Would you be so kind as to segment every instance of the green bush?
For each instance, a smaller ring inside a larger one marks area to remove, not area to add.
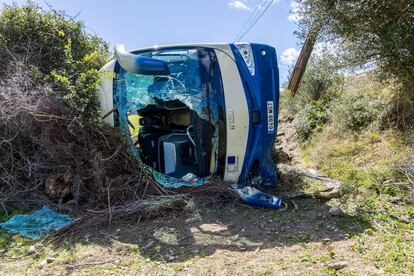
[[[337,97],[341,92],[344,81],[344,77],[336,68],[334,57],[329,54],[323,55],[314,54],[311,57],[304,74],[297,92],[294,98],[291,97],[291,93],[287,90],[282,93],[280,98],[281,104],[281,111],[290,116],[294,115],[303,109],[309,103],[322,99],[325,101],[329,101]]]
[[[309,140],[312,133],[320,131],[327,122],[328,120],[328,113],[329,101],[323,99],[318,100],[310,102],[311,103],[307,104],[303,110],[299,112],[297,124],[295,126],[296,130],[299,140],[303,143]]]
[[[373,108],[367,103],[363,97],[355,97],[347,95],[348,96],[343,97],[334,112],[340,112],[340,120],[345,130],[350,130],[354,132],[359,132],[374,122],[378,115],[378,111]]]
[[[389,86],[374,80],[372,75],[347,76],[343,85],[338,90],[335,86],[331,86],[330,90],[335,91],[327,93],[323,98],[316,101],[312,101],[303,107],[299,113],[296,128],[299,139],[302,143],[307,141],[311,138],[312,134],[318,132],[327,124],[337,130],[338,133],[358,135],[366,131],[379,130],[383,129],[384,116],[387,116],[394,94]]]
[[[386,116],[387,108],[389,108],[392,97],[392,93],[387,86],[376,81],[372,81],[369,75],[361,77],[356,76],[348,78],[348,84],[341,95],[341,96],[334,100],[331,107],[332,123],[335,127],[344,131],[350,131],[355,134],[359,134],[365,130],[370,130],[374,129],[378,130],[382,128],[383,117]]]
[[[9,62],[14,61],[22,62],[30,71],[37,81],[52,83],[54,92],[58,92],[80,118],[92,121],[97,118],[98,105],[96,99],[96,87],[100,79],[98,70],[105,64],[109,56],[107,44],[97,36],[89,34],[82,23],[60,12],[44,10],[29,0],[25,5],[20,7],[16,4],[10,5],[3,5],[0,15],[0,69],[0,76],[7,71]]]
[[[312,101],[316,101],[323,98],[328,99],[334,98],[343,82],[343,77],[336,68],[334,59],[331,55],[327,54],[322,56],[313,55],[308,64],[299,88],[297,94],[297,98],[305,104]]]
[[[295,98],[288,101],[289,110],[294,110],[298,112],[298,120],[296,126],[296,130],[299,140],[303,143],[308,141],[312,134],[321,130],[328,121],[329,109],[332,101],[341,95],[343,88],[344,78],[335,68],[334,60],[332,56],[328,54],[323,56],[313,55],[308,65]]]

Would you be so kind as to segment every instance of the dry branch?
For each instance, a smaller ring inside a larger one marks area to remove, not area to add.
[[[324,182],[329,189],[339,189],[341,186],[341,182],[337,180],[328,177],[322,176],[318,174],[307,172],[303,170],[284,164],[278,164],[278,168],[295,175],[298,176],[306,177],[310,178]]]
[[[61,211],[69,212],[78,219],[53,235],[54,239],[69,237],[88,229],[119,221],[137,221],[177,212],[184,212],[193,206],[194,200],[201,204],[213,204],[237,198],[220,179],[211,179],[210,184],[202,187],[167,190],[157,184],[145,168],[141,167],[129,150],[129,143],[117,130],[100,124],[92,125],[81,121],[71,113],[64,101],[47,87],[35,84],[20,64],[10,65],[10,75],[0,78],[0,204],[5,210],[9,204],[18,204],[30,208],[38,208],[45,204]]]

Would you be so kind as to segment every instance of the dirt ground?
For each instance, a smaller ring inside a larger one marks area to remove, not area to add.
[[[279,211],[253,208],[238,204],[228,204],[198,211],[190,216],[171,217],[134,225],[118,225],[114,228],[104,229],[96,233],[86,234],[75,243],[69,243],[57,248],[44,249],[36,253],[22,257],[20,253],[3,255],[0,270],[4,274],[32,273],[53,274],[98,274],[102,273],[168,275],[180,274],[191,275],[227,275],[242,274],[253,275],[327,273],[329,265],[345,261],[349,265],[342,271],[360,274],[382,273],[369,262],[364,260],[364,256],[352,250],[356,243],[351,237],[366,228],[355,216],[333,217],[328,214],[329,206],[311,199],[297,200],[300,211],[289,210]]]
[[[25,274],[76,275],[118,274],[131,275],[296,275],[334,275],[338,274],[351,275],[383,274],[384,270],[361,250],[357,250],[360,245],[359,236],[371,226],[359,217],[345,214],[337,216],[329,213],[330,203],[319,201],[313,198],[297,198],[294,203],[290,202],[287,210],[275,210],[250,207],[238,201],[208,208],[200,209],[185,215],[166,217],[142,223],[123,225],[116,225],[83,235],[76,241],[57,245],[53,244],[41,248],[34,243],[25,243],[14,237],[12,249],[1,252],[0,274],[7,275]],[[311,189],[315,183],[309,183],[301,179],[281,175],[280,186],[277,192],[283,196]],[[276,145],[280,151],[286,152],[285,161],[292,160],[297,149],[294,143],[284,140]],[[291,132],[289,119],[282,118],[279,139],[294,139]]]

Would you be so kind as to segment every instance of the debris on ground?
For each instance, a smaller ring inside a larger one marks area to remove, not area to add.
[[[314,179],[325,183],[326,187],[330,189],[339,189],[341,186],[341,182],[331,178],[323,176],[316,172],[307,172],[298,168],[285,164],[278,164],[278,168],[288,173],[295,174],[293,175]]]
[[[333,198],[338,198],[342,196],[342,190],[338,188],[333,188],[323,191],[318,191],[314,193],[315,198],[322,200],[326,200],[327,201]]]
[[[255,188],[249,186],[241,188],[237,188],[235,185],[232,187],[244,202],[250,205],[251,205],[270,208],[275,209],[280,208],[281,204],[281,199],[278,197],[262,192],[259,190]]]
[[[0,225],[0,227],[10,232],[19,234],[22,236],[27,237],[31,239],[38,239],[45,236],[54,231],[58,230],[71,223],[72,219],[69,215],[61,214],[57,213],[45,206],[43,208],[37,211],[30,214],[25,214],[15,215],[5,222]]]
[[[294,208],[294,211],[298,211],[299,210],[299,206],[298,205],[294,199],[291,199],[290,201],[292,204]]]

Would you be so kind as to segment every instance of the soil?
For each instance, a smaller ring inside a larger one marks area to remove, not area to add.
[[[278,122],[278,131],[275,146],[275,161],[278,163],[282,163],[294,165],[300,163],[301,163],[300,156],[300,149],[299,145],[297,141],[296,134],[294,127],[296,119],[293,117],[281,115]]]

